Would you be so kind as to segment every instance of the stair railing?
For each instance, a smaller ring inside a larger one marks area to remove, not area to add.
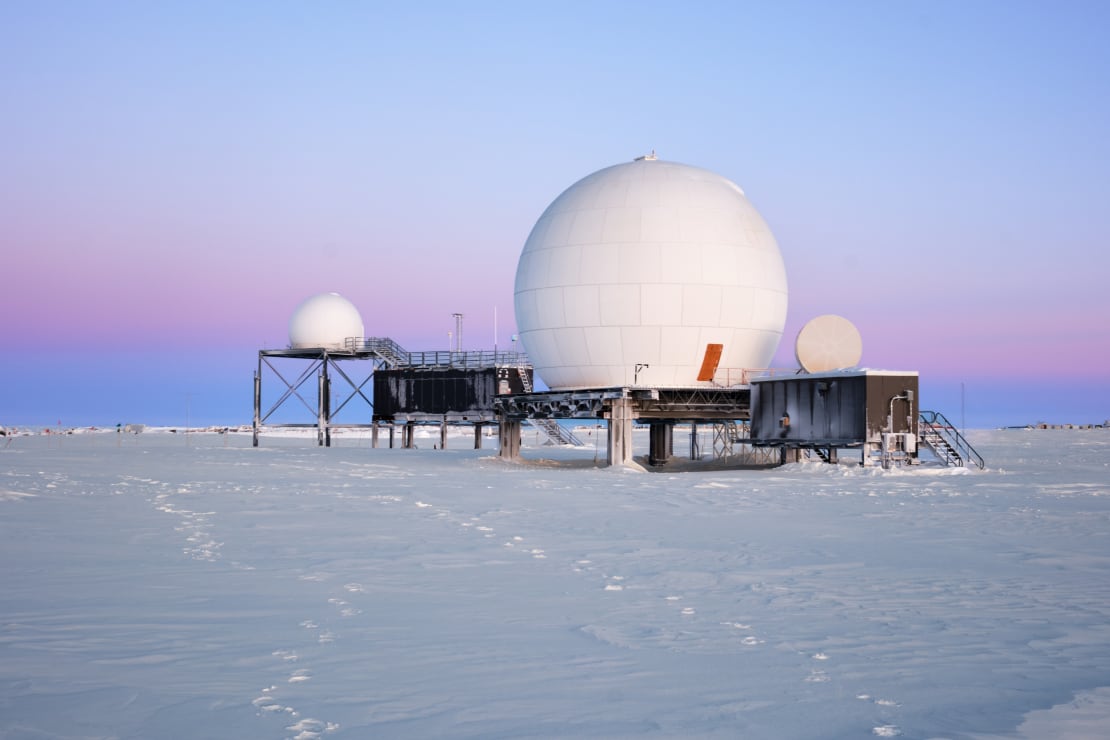
[[[963,466],[967,463],[975,464],[979,469],[985,468],[985,461],[960,432],[942,413],[934,411],[920,411],[919,422],[922,428],[921,439],[940,457],[949,465]]]
[[[544,433],[553,443],[560,444],[568,444],[576,446],[584,446],[584,444],[572,431],[561,425],[555,419],[549,418],[531,418],[527,420]]]

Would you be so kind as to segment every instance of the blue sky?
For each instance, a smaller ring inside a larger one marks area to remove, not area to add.
[[[538,7],[517,3],[122,3],[41,2],[0,5],[0,84],[7,113],[0,119],[0,206],[5,258],[0,424],[184,423],[185,400],[195,423],[248,422],[257,349],[285,345],[288,318],[303,298],[337,290],[361,308],[368,335],[390,336],[411,349],[446,347],[454,311],[464,312],[470,348],[492,348],[494,308],[502,347],[512,330],[512,290],[517,257],[534,221],[557,194],[588,173],[656,149],[661,157],[711,169],[739,183],[776,233],[789,272],[791,309],[778,360],[791,365],[793,338],[805,321],[824,312],[845,315],[862,329],[866,366],[921,371],[923,403],[957,416],[962,398],[968,424],[981,426],[1038,421],[1100,422],[1110,416],[1110,260],[1105,249],[1110,227],[1110,54],[1105,43],[1110,6],[1098,2],[568,3]]]

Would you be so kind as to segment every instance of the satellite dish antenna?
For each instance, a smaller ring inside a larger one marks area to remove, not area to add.
[[[814,373],[853,367],[859,364],[862,353],[862,342],[860,332],[849,320],[837,315],[828,314],[817,317],[806,323],[799,333],[795,343],[795,352],[798,363],[806,372]]]

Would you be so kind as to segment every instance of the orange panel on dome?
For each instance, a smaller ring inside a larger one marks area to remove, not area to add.
[[[723,344],[707,344],[705,353],[701,367],[697,377],[697,381],[711,381],[713,378],[719,364],[723,349]]]

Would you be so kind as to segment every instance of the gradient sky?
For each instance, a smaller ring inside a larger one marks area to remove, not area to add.
[[[285,346],[289,316],[304,297],[337,290],[361,308],[368,336],[390,336],[409,349],[447,348],[455,311],[465,313],[465,348],[492,349],[496,308],[500,347],[510,342],[515,264],[533,223],[562,189],[595,170],[656,150],[661,158],[705,167],[737,182],[771,225],[787,262],[791,309],[776,365],[793,365],[793,337],[807,320],[825,312],[845,315],[862,330],[865,366],[921,371],[922,403],[976,427],[1044,421],[1090,423],[1110,418],[1110,4],[1103,2],[590,2],[532,3],[210,2],[45,2],[0,3],[0,227],[3,239],[0,425],[176,424],[249,422],[257,349]]]

